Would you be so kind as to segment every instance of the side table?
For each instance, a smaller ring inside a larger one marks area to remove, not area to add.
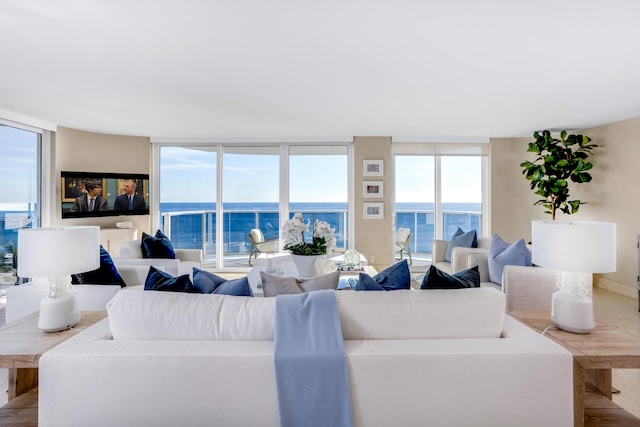
[[[72,329],[51,333],[42,332],[37,326],[39,316],[38,312],[23,317],[0,328],[0,368],[9,368],[8,401],[9,401],[37,386],[38,380],[38,366],[40,357],[47,351],[75,335],[80,331],[107,317],[106,311],[82,311],[80,322]]]
[[[585,425],[585,394],[588,389],[607,399],[606,406],[608,411],[606,416],[611,417],[616,414],[628,423],[632,418],[634,423],[625,425],[640,425],[640,420],[612,403],[612,392],[611,369],[640,369],[640,339],[624,331],[613,325],[597,321],[595,329],[588,334],[577,334],[564,331],[552,326],[549,312],[543,311],[519,311],[509,313],[510,315],[536,331],[542,332],[550,326],[545,335],[564,347],[572,353],[574,362],[573,374],[574,382],[574,426],[581,427]],[[594,406],[590,404],[587,412],[597,412],[598,402]]]

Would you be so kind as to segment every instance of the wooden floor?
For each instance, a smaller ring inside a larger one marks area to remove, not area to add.
[[[38,421],[38,393],[37,388],[17,397],[0,409],[0,426],[7,427],[37,427]]]

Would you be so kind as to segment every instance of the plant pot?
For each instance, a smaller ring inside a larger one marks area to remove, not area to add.
[[[291,254],[292,258],[297,270],[300,277],[310,277],[319,275],[319,269],[323,266],[323,262],[326,256],[324,255],[297,255]]]

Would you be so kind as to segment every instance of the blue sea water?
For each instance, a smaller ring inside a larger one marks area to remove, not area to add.
[[[245,252],[249,250],[247,235],[252,228],[260,228],[267,239],[279,237],[279,215],[277,203],[225,203],[223,208],[224,212],[224,249],[226,253]],[[170,217],[172,242],[182,248],[199,248],[206,247],[216,241],[215,216],[215,203],[160,203],[160,213],[181,212],[194,212],[193,214]],[[412,251],[430,253],[434,232],[434,207],[432,203],[399,203],[396,208],[397,212],[397,227],[409,227],[414,235]],[[346,247],[345,240],[348,233],[347,226],[347,203],[291,203],[290,212],[302,212],[305,219],[326,221],[336,229],[337,247]],[[459,227],[465,230],[476,229],[481,233],[481,203],[444,203],[443,207],[444,215],[444,238],[449,238]]]

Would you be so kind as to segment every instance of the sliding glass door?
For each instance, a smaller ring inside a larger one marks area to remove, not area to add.
[[[264,147],[246,147],[228,146],[223,148],[222,191],[223,204],[222,208],[223,250],[224,256],[223,265],[229,267],[246,267],[248,263],[247,258],[251,248],[248,236],[251,229],[259,229],[266,240],[279,238],[279,191],[280,151],[278,146]]]

